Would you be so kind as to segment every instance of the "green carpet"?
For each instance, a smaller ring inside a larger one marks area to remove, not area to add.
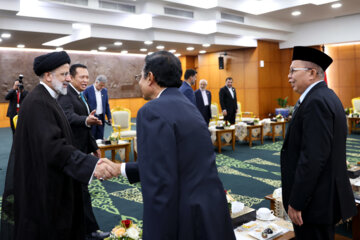
[[[274,189],[281,186],[280,177],[280,151],[282,144],[282,139],[278,139],[274,144],[270,139],[266,138],[262,146],[259,141],[255,141],[251,149],[246,142],[236,142],[235,152],[230,146],[223,147],[222,154],[217,154],[216,161],[218,167],[219,175],[223,183],[225,189],[231,190],[232,196],[238,201],[244,202],[246,206],[255,208],[264,207],[269,207],[269,202],[263,198],[266,195],[272,193]],[[104,231],[109,231],[122,219],[131,219],[142,226],[142,203],[141,188],[140,184],[130,185],[126,179],[122,177],[117,178],[102,182],[95,179],[89,187],[92,198],[93,209],[101,229]],[[0,147],[0,196],[3,191],[6,168],[11,141],[11,133],[9,129],[0,129],[0,137],[3,142]],[[347,146],[347,160],[352,163],[360,161],[360,134],[353,134],[348,137]],[[351,237],[351,231],[344,225],[337,229],[337,232]],[[111,130],[107,125],[105,131],[105,136],[108,136]],[[107,152],[107,157],[110,157],[110,152]],[[133,159],[132,153],[130,158]]]

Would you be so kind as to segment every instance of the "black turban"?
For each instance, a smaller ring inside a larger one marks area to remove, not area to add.
[[[70,64],[71,61],[69,55],[64,51],[60,51],[62,52],[53,52],[39,56],[34,59],[33,69],[36,75],[39,76],[46,72],[49,72],[57,68],[66,63]]]
[[[333,61],[332,58],[323,52],[316,49],[307,47],[299,46],[295,46],[294,48],[292,61],[293,60],[299,60],[308,61],[314,63],[318,65],[325,71],[328,67]]]

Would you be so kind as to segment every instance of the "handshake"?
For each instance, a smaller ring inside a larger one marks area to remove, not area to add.
[[[121,173],[121,163],[115,163],[106,158],[100,158],[95,168],[94,175],[97,179],[101,180],[105,180],[110,179],[110,178],[119,176]]]

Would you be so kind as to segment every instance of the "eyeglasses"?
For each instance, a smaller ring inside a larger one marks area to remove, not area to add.
[[[290,76],[291,75],[296,71],[304,70],[304,71],[308,70],[312,70],[314,68],[290,68],[289,71]]]
[[[135,79],[138,83],[141,79],[142,75],[140,74],[136,75],[135,74]]]

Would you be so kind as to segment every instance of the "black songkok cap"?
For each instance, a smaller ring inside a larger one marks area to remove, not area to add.
[[[293,56],[292,60],[299,60],[308,61],[314,63],[318,65],[325,71],[328,67],[333,61],[331,57],[319,50],[312,48],[300,46],[295,46],[293,52]]]
[[[71,61],[69,55],[64,51],[60,51],[62,52],[53,52],[43,55],[39,56],[34,59],[33,69],[36,75],[39,76],[46,72],[49,72],[57,68],[66,63],[70,64]]]

